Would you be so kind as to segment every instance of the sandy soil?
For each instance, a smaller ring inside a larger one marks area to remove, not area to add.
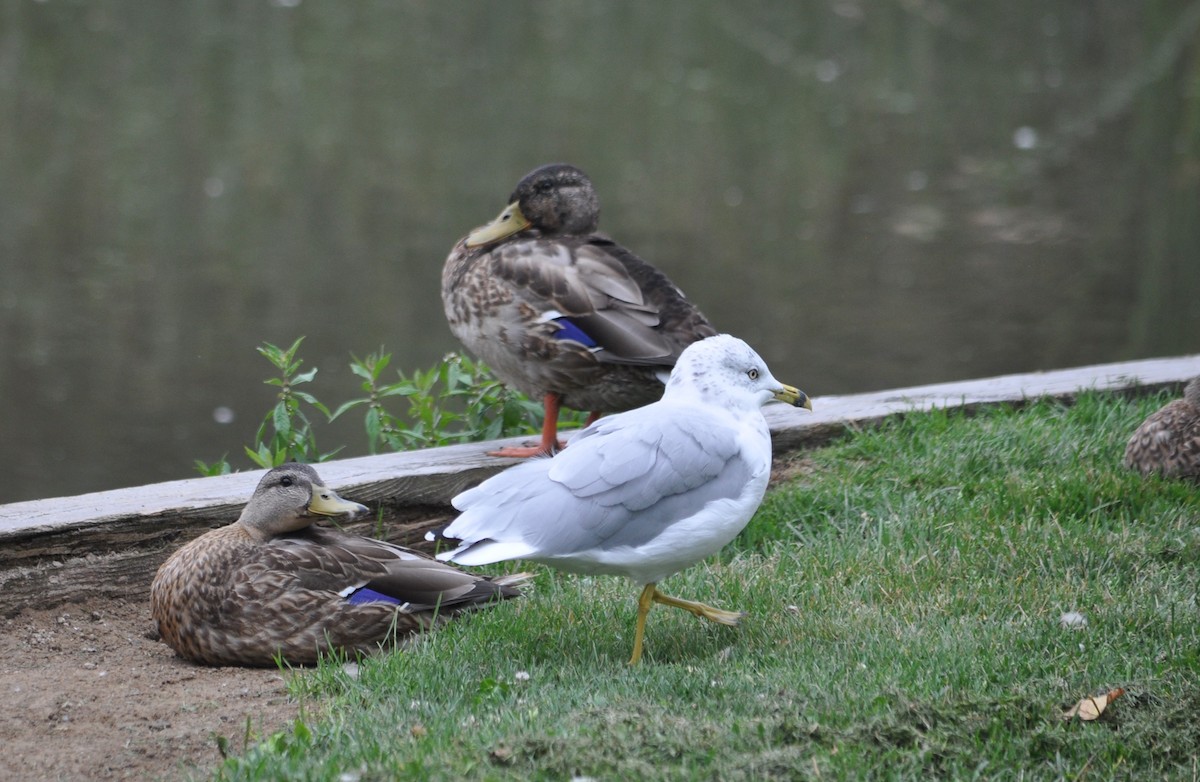
[[[241,753],[248,719],[257,738],[286,728],[298,713],[298,705],[287,696],[285,675],[276,669],[203,668],[178,659],[168,647],[156,640],[146,600],[99,601],[88,604],[27,611],[0,622],[0,767],[0,780],[79,779],[177,779],[190,775],[208,776],[222,760],[215,737],[226,736],[232,751]]]

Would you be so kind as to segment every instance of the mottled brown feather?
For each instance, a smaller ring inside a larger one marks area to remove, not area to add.
[[[1172,401],[1148,417],[1137,429],[1131,437],[1126,448],[1124,461],[1126,466],[1145,475],[1155,473],[1168,477],[1178,477],[1200,482],[1200,376],[1187,383],[1182,398]]]
[[[309,664],[332,650],[353,654],[371,652],[445,620],[462,611],[521,594],[515,587],[524,576],[490,579],[466,573],[403,547],[314,525],[306,507],[315,485],[331,497],[310,466],[289,465],[267,472],[237,522],[202,535],[173,554],[158,570],[151,589],[151,611],[164,641],[186,659],[213,665],[273,665],[277,656],[293,664]],[[399,606],[389,603],[351,604],[344,595],[361,586],[406,602]]]

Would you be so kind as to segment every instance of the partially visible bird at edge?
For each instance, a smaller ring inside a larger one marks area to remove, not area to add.
[[[659,400],[671,368],[687,345],[716,333],[705,317],[662,272],[598,231],[599,201],[591,180],[579,169],[562,163],[538,167],[520,180],[500,215],[490,223],[472,231],[455,245],[442,268],[442,299],[450,329],[465,347],[489,366],[503,383],[545,404],[541,438],[537,446],[501,448],[495,455],[518,457],[551,454],[563,447],[556,434],[560,407],[590,412],[588,424],[604,413],[628,410]]]
[[[1133,434],[1128,442],[1124,458],[1125,465],[1145,475],[1156,474],[1172,478],[1182,478],[1200,482],[1200,377],[1196,377],[1186,384],[1182,398],[1173,400],[1146,418]]]
[[[318,517],[355,516],[368,510],[364,505],[343,499],[324,485],[312,466],[290,463],[265,473],[237,521],[208,532],[180,548],[158,570],[151,588],[151,612],[163,640],[181,656],[195,662],[212,665],[273,665],[281,658],[291,664],[312,664],[325,652],[368,653],[432,627],[465,610],[483,607],[521,594],[516,587],[528,579],[526,574],[489,578],[469,574],[406,548],[313,524]]]

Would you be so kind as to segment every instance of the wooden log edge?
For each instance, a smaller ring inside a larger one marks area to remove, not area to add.
[[[177,547],[207,530],[234,521],[263,472],[256,471],[223,476],[189,479],[73,496],[0,505],[0,615],[11,616],[30,604],[42,607],[97,596],[145,595],[157,566]],[[971,408],[995,404],[1019,404],[1045,396],[1069,400],[1085,389],[1145,393],[1167,386],[1179,386],[1200,373],[1200,354],[937,384],[861,394],[814,398],[813,412],[769,405],[766,412],[777,454],[818,446],[849,430],[872,425],[892,416],[938,408]],[[370,506],[374,517],[348,526],[350,530],[420,547],[424,531],[448,521],[453,514],[448,502],[455,494],[514,464],[513,460],[488,456],[486,452],[525,438],[330,461],[318,466],[323,479],[342,494]]]

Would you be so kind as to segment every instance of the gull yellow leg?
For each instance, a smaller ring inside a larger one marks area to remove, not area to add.
[[[662,604],[679,608],[686,610],[698,617],[729,626],[736,626],[746,614],[742,612],[728,611],[712,607],[702,603],[670,597],[654,590],[651,600]],[[643,600],[645,597],[645,592],[643,592]]]
[[[638,612],[636,624],[634,646],[632,655],[629,661],[630,666],[637,664],[641,658],[646,619],[649,611],[657,595],[655,583],[650,583],[645,586],[638,600]]]
[[[698,617],[729,626],[737,626],[742,618],[746,616],[745,612],[723,610],[698,602],[671,597],[657,591],[655,583],[649,583],[643,589],[638,600],[638,610],[633,651],[629,664],[633,665],[638,663],[642,654],[645,625],[649,610],[655,602],[685,610]]]

